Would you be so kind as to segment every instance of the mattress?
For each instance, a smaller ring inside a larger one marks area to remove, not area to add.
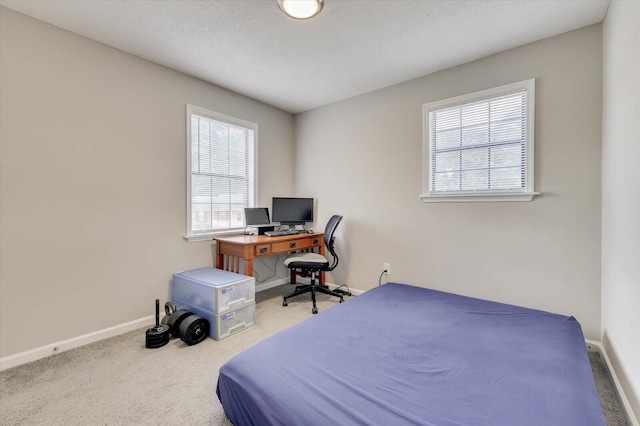
[[[216,393],[233,425],[579,425],[606,425],[597,394],[581,328],[576,318],[396,283],[388,283],[326,310],[261,342],[237,355],[221,367]]]

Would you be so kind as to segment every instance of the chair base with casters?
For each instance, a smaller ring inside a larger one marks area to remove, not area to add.
[[[283,306],[288,306],[288,299],[295,297],[299,295],[307,293],[311,293],[312,303],[312,313],[317,315],[318,311],[316,304],[316,292],[318,292],[329,295],[334,296],[340,298],[339,303],[342,303],[344,301],[342,291],[341,289],[339,294],[339,292],[333,291],[324,286],[318,285],[316,282],[316,271],[311,271],[311,281],[309,285],[304,285],[296,286],[296,291],[288,295],[283,297]],[[344,295],[351,295],[347,294],[345,291]]]
[[[305,269],[295,270],[297,269],[291,268],[291,274],[292,278],[291,279],[292,283],[295,283],[294,275],[298,276],[305,278],[310,278],[311,276],[310,272]],[[337,287],[332,289],[333,292],[341,294],[344,296],[353,296],[347,284],[342,284]],[[307,286],[305,285],[296,285],[296,291]],[[343,290],[344,287],[347,290]]]
[[[334,291],[324,286],[317,284],[316,275],[321,271],[325,271],[329,269],[329,263],[324,256],[315,253],[293,254],[285,260],[285,266],[294,269],[302,269],[306,270],[311,274],[310,283],[307,285],[296,286],[296,290],[283,298],[283,306],[288,306],[288,299],[307,293],[311,293],[312,305],[312,314],[318,313],[316,302],[316,292],[318,292],[339,298],[341,304],[344,300],[344,295],[350,296],[351,294],[342,290]]]

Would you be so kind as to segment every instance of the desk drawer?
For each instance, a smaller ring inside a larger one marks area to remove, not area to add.
[[[262,245],[257,245],[255,248],[255,255],[256,257],[261,256],[265,256],[270,255],[272,251],[271,246],[271,244],[260,244]]]
[[[273,253],[278,253],[290,251],[295,250],[299,250],[316,246],[319,244],[317,242],[314,246],[314,240],[318,240],[317,236],[316,238],[312,238],[298,239],[287,241],[275,243],[272,244],[272,249]]]

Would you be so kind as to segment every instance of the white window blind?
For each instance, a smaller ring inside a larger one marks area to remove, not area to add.
[[[242,229],[244,225],[244,207],[253,207],[255,196],[255,174],[254,151],[257,125],[194,107],[188,106],[189,138],[189,190],[190,198],[188,204],[189,218],[187,238],[195,236]]]
[[[512,195],[521,200],[531,199],[533,195],[533,113],[534,80],[530,80],[424,105],[425,135],[425,178],[422,198],[426,201],[497,201],[508,200]]]

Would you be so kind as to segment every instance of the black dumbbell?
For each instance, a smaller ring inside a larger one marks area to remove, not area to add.
[[[199,343],[205,339],[209,333],[210,327],[209,321],[185,309],[176,310],[175,304],[168,302],[165,305],[165,311],[167,315],[162,319],[162,323],[168,326],[172,336],[178,337],[189,346]]]
[[[179,337],[189,346],[202,342],[206,338],[209,333],[210,326],[209,321],[195,314],[192,314],[184,319],[179,326]]]

